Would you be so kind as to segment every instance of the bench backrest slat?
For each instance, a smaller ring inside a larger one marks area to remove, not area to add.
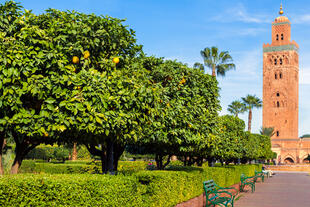
[[[216,190],[216,188],[215,184],[213,180],[207,180],[209,181],[204,181],[203,183],[204,189],[206,193],[207,194],[208,194],[212,191]]]

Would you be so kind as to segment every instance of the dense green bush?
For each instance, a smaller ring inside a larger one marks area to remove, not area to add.
[[[138,184],[137,180],[133,177],[98,175],[18,175],[16,176],[5,176],[0,178],[0,206],[81,206],[143,206],[141,195],[141,191],[143,186]]]
[[[47,145],[41,145],[31,150],[26,156],[27,159],[35,159],[50,160],[48,159],[57,160],[64,160],[68,159],[69,155],[69,150],[66,148],[62,146],[56,146],[58,145],[53,146]]]
[[[189,167],[171,166],[169,171],[141,171],[135,174],[139,181],[146,186],[146,193],[141,196],[144,202],[144,206],[162,206],[174,206],[177,204],[197,196],[203,193],[202,182],[206,180],[213,179],[218,185],[227,187],[240,182],[240,174],[242,173],[253,177],[255,170],[261,170],[261,165],[237,165],[239,166],[216,167],[207,167],[203,168],[195,167]]]
[[[36,163],[35,161],[29,160],[24,160],[20,169],[20,173],[38,173],[57,174],[71,174],[86,173],[87,171],[86,169],[88,165],[84,164],[70,164],[56,163],[42,162]]]
[[[96,174],[102,173],[101,167],[101,163],[98,161],[67,161],[64,163],[43,162],[41,161],[38,162],[33,160],[24,160],[21,166],[20,171],[22,173],[36,173],[59,174],[75,174],[80,173],[82,174],[87,173],[92,174]],[[129,175],[141,171],[146,170],[149,162],[143,161],[120,161],[118,165],[118,170],[119,174],[124,174]]]
[[[127,174],[131,174],[135,172],[146,170],[147,167],[149,162],[145,161],[120,161],[118,165],[118,170],[120,173]]]
[[[229,186],[239,182],[241,173],[248,175],[254,175],[254,170],[261,170],[261,165],[242,165],[222,167],[183,167],[173,165],[166,171],[141,171],[134,173],[130,176],[116,175],[118,176],[98,175],[31,175],[3,176],[0,180],[0,205],[3,206],[110,206],[132,206],[147,207],[152,206],[161,207],[172,206],[197,196],[203,193],[202,182],[209,179],[214,179],[216,183],[222,186]]]

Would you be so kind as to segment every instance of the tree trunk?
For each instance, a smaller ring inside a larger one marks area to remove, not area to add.
[[[248,120],[248,131],[251,132],[251,125],[252,115],[252,111],[250,107],[249,111]]]
[[[72,158],[72,161],[76,161],[77,159],[77,154],[78,156],[77,151],[77,144],[75,141],[73,144]]]
[[[98,156],[101,158],[101,162],[102,172],[104,174],[110,173],[111,174],[115,174],[120,156],[122,155],[125,149],[125,146],[116,142],[112,139],[110,139],[105,142],[101,143],[101,150],[95,147],[97,147],[96,145],[92,145],[86,144],[85,145],[89,152],[93,155]]]
[[[165,164],[163,164],[163,169],[168,166],[171,160],[172,155],[168,155],[168,156],[167,160]]]
[[[18,173],[18,169],[19,169],[22,163],[23,159],[23,155],[25,150],[25,146],[21,143],[16,142],[18,143],[16,143],[15,153],[15,157],[13,163],[11,167],[11,174],[16,174]]]
[[[22,163],[23,159],[22,155],[20,154],[16,155],[18,154],[16,154],[13,164],[11,168],[11,174],[16,174],[18,173],[18,169],[19,169]]]
[[[203,157],[198,157],[196,161],[197,165],[197,166],[202,167],[203,163]]]
[[[172,155],[168,155],[168,157],[166,163],[163,163],[163,158],[164,156],[160,154],[156,154],[155,157],[156,165],[158,170],[164,170],[165,167],[168,166],[169,162],[170,163]]]
[[[163,156],[158,154],[156,154],[155,157],[156,165],[158,170],[162,170],[163,166],[162,167],[162,162]]]
[[[125,149],[125,146],[117,143],[115,141],[114,146],[114,161],[113,166],[114,164],[114,169],[117,173],[118,166],[118,162]]]
[[[213,65],[212,72],[212,76],[216,77],[215,65]]]
[[[210,167],[214,167],[213,160],[214,160],[213,157],[207,157],[208,166]]]
[[[17,174],[20,167],[25,156],[33,149],[41,143],[37,142],[39,143],[30,143],[28,138],[26,137],[20,137],[24,141],[20,142],[20,141],[16,135],[15,134],[14,138],[16,146],[15,149],[15,157],[13,163],[11,167],[11,174]]]
[[[101,146],[100,157],[101,157],[102,173],[105,174],[106,174],[108,170],[107,167],[108,158],[107,157],[107,151],[105,146],[102,142]]]
[[[186,166],[186,161],[187,157],[185,156],[183,156],[183,166]]]
[[[113,175],[115,174],[114,167],[114,141],[110,140],[108,140],[107,143],[107,169],[108,173]]]

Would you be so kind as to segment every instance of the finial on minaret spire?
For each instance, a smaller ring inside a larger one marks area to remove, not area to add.
[[[282,2],[281,4],[279,14],[282,15],[283,15],[284,11],[283,13]]]

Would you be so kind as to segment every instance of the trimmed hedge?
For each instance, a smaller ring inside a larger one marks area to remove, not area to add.
[[[37,162],[33,160],[24,160],[19,171],[21,173],[37,173],[60,174],[79,174],[90,173],[88,174],[102,173],[101,168],[101,162],[79,161],[75,162],[71,161],[72,162],[59,163],[41,162]],[[149,162],[143,161],[119,161],[118,169],[118,173],[126,175],[130,175],[137,172],[141,171],[146,170]]]
[[[134,177],[99,175],[18,175],[14,176],[5,176],[0,179],[0,206],[129,206],[143,206],[141,198],[141,187],[138,183],[135,177]]]
[[[42,162],[36,163],[35,161],[29,160],[24,160],[22,163],[20,170],[19,168],[19,173],[38,173],[57,174],[77,174],[86,173],[87,171],[87,166],[89,165],[83,164],[74,164],[54,163]]]
[[[261,170],[261,165],[236,165],[238,166],[218,167],[207,167],[203,168],[195,167],[187,167],[171,166],[169,170],[165,171],[140,171],[129,176],[119,175],[115,176],[103,175],[28,175],[4,176],[0,178],[0,206],[110,206],[144,206],[169,207],[198,196],[203,193],[202,182],[209,179],[214,179],[216,183],[222,186],[229,186],[239,182],[241,173],[252,176],[255,170]]]

